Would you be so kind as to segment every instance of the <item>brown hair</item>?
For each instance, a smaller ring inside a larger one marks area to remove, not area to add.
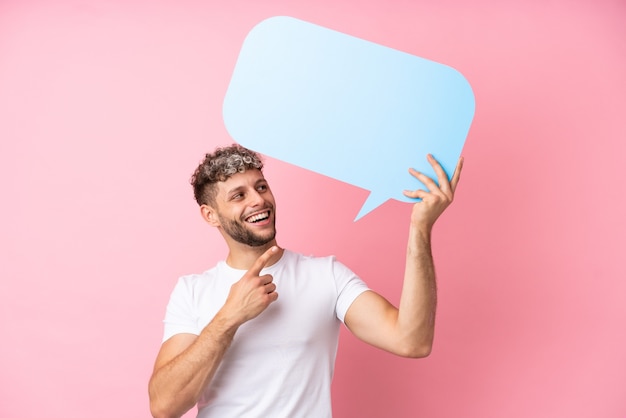
[[[237,144],[234,144],[230,146],[217,148],[214,153],[207,153],[191,177],[190,182],[193,187],[195,199],[199,205],[206,204],[211,205],[215,203],[216,190],[215,186],[216,182],[225,181],[233,175],[239,172],[244,172],[249,169],[255,169],[262,170],[263,166],[263,162],[257,153]]]

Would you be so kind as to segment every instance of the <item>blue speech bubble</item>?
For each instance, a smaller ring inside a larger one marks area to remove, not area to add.
[[[475,105],[473,92],[467,80],[457,71],[450,67],[290,17],[274,17],[263,21],[253,28],[244,42],[225,97],[223,111],[225,125],[232,138],[242,145],[272,157],[368,190],[370,194],[356,217],[355,221],[389,199],[410,202],[416,201],[403,195],[402,191],[426,187],[407,173],[408,168],[413,167],[436,180],[436,174],[424,157],[431,152],[451,177],[473,119]]]

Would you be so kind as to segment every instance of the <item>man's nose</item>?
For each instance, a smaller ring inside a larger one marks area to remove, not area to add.
[[[264,200],[262,195],[258,192],[258,191],[254,190],[253,191],[249,193],[249,204],[252,206],[259,206],[264,204]]]

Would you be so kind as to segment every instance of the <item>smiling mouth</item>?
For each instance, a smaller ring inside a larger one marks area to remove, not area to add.
[[[263,212],[255,214],[246,218],[245,221],[249,223],[257,223],[265,220],[269,218],[270,214],[269,210]]]

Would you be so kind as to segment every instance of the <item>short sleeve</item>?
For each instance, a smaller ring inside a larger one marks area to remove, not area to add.
[[[181,277],[178,281],[171,295],[166,311],[164,322],[164,331],[163,342],[177,334],[184,333],[199,335],[200,331],[198,328],[198,319],[193,306],[193,293],[189,282],[188,277]]]
[[[344,322],[345,315],[350,306],[359,295],[369,289],[363,280],[362,280],[352,271],[333,257],[333,271],[337,292],[336,312],[337,318]]]

